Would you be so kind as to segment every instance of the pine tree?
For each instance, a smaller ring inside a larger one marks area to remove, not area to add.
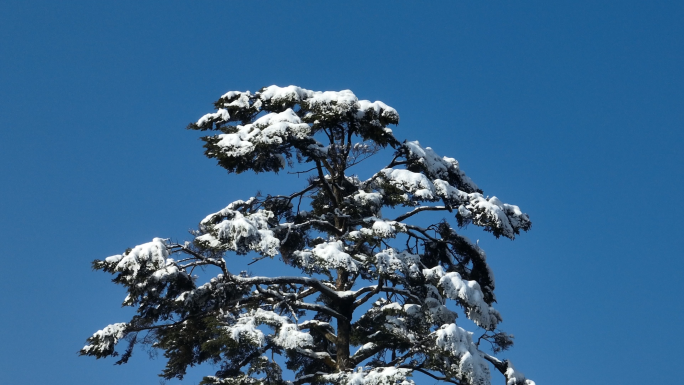
[[[167,361],[162,378],[183,378],[188,366],[213,362],[219,371],[204,378],[201,384],[341,384],[368,385],[413,384],[412,375],[418,373],[453,384],[490,384],[490,367],[502,373],[508,385],[534,384],[505,361],[493,356],[512,346],[512,336],[498,329],[502,318],[495,308],[494,279],[483,250],[455,230],[472,223],[491,233],[512,239],[532,223],[518,207],[485,195],[452,158],[442,157],[415,141],[398,141],[389,127],[400,122],[396,110],[379,101],[358,100],[351,91],[316,92],[293,86],[285,87],[269,86],[255,93],[230,91],[215,101],[215,110],[187,128],[220,133],[203,137],[205,154],[231,173],[280,171],[288,167],[308,176],[305,187],[289,195],[261,195],[235,202],[203,219],[189,242],[179,243],[159,238],[93,264],[94,268],[113,274],[115,283],[123,285],[129,293],[122,304],[138,309],[129,322],[110,325],[90,336],[80,354],[98,357],[119,356],[117,363],[126,363],[138,343],[162,350]],[[300,275],[270,277],[232,271],[229,256],[237,254],[274,264],[280,262],[302,271]],[[386,167],[364,180],[350,173],[350,167],[376,154],[391,154]],[[445,219],[424,228],[410,222],[429,211],[444,211],[454,224]],[[201,284],[191,272],[194,267],[214,268],[216,276]],[[456,325],[460,313],[475,323],[477,335]],[[283,376],[283,366],[292,373]]]

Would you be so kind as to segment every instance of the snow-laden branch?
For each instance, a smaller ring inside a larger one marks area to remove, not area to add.
[[[506,379],[506,385],[535,385],[535,382],[526,378],[523,374],[515,370],[511,362],[507,360],[501,360],[495,357],[485,353],[481,352],[482,356],[494,366]]]
[[[215,104],[217,111],[204,115],[188,128],[216,133],[203,137],[206,155],[230,172],[275,172],[300,164],[298,175],[308,173],[305,186],[288,195],[269,195],[236,201],[202,219],[189,242],[176,244],[160,237],[94,264],[95,268],[114,274],[114,282],[127,288],[126,305],[136,307],[136,314],[129,322],[110,325],[92,335],[81,353],[98,357],[116,355],[115,347],[122,339],[128,345],[120,362],[127,360],[135,344],[147,344],[163,350],[168,363],[163,378],[183,377],[188,367],[212,361],[221,369],[201,383],[226,385],[329,383],[335,385],[413,385],[412,373],[422,373],[435,380],[458,384],[490,385],[489,363],[505,376],[507,385],[533,385],[509,364],[479,350],[481,339],[489,342],[495,354],[513,343],[498,327],[502,318],[494,308],[494,281],[483,251],[453,229],[471,223],[509,239],[530,228],[529,218],[518,207],[484,194],[455,161],[413,141],[398,142],[388,125],[399,123],[397,111],[380,101],[359,100],[350,90],[318,92],[294,86],[268,86],[254,93],[235,91],[225,93]],[[303,275],[269,277],[233,271],[227,253],[254,256],[253,261],[283,262]],[[389,146],[395,151],[386,167],[361,180],[347,171],[351,166]],[[451,307],[461,307],[468,318],[486,333],[474,343],[471,333],[456,324],[458,314]],[[424,227],[409,223],[428,210],[451,217]],[[217,266],[222,272],[202,283],[193,273],[197,267]],[[404,208],[394,220],[382,216],[386,209]],[[284,380],[282,362],[295,373],[293,382]]]

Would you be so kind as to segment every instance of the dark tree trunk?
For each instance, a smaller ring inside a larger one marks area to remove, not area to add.
[[[344,299],[339,301],[337,308],[338,312],[346,317],[346,319],[342,318],[337,318],[337,336],[336,353],[337,368],[339,371],[343,371],[351,367],[350,356],[350,345],[351,323],[353,310],[352,305],[353,303],[351,299],[346,300]]]

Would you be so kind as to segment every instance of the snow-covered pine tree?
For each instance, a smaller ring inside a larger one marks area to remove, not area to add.
[[[190,242],[178,243],[159,238],[94,263],[95,268],[115,275],[114,281],[128,290],[124,305],[138,308],[130,322],[111,324],[90,337],[80,354],[98,357],[120,356],[118,363],[126,363],[137,343],[163,350],[168,363],[160,376],[167,379],[184,377],[188,366],[213,362],[219,371],[204,378],[201,384],[300,384],[409,385],[415,372],[455,384],[490,384],[490,366],[502,373],[508,385],[534,384],[505,361],[493,356],[512,345],[512,337],[499,329],[501,314],[495,309],[494,280],[483,251],[453,228],[472,224],[509,239],[530,228],[531,221],[518,207],[484,195],[453,158],[442,157],[415,141],[398,141],[389,127],[400,121],[396,110],[379,101],[360,100],[350,91],[316,92],[296,87],[269,86],[255,93],[229,91],[215,102],[216,111],[203,116],[188,128],[221,132],[204,138],[206,154],[231,173],[280,171],[289,166],[309,175],[306,185],[289,195],[265,195],[237,201],[203,219]],[[279,260],[303,272],[298,276],[262,276],[233,271],[230,254],[245,255],[275,263]],[[394,149],[386,167],[364,180],[348,172],[350,167],[375,154]],[[426,227],[410,223],[426,211],[442,211],[455,219],[455,227],[446,219]],[[190,270],[199,266],[216,269],[216,276],[200,284]],[[480,328],[476,335],[456,325],[459,311]],[[124,340],[120,355],[114,348]],[[293,373],[283,376],[283,365]]]

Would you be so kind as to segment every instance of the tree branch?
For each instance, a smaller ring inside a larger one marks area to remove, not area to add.
[[[448,208],[444,206],[423,206],[415,209],[398,217],[393,220],[399,222],[412,216],[420,212],[425,211],[441,211],[448,210]]]
[[[441,381],[452,383],[458,385],[463,385],[459,382],[455,381],[451,379],[450,378],[437,376],[424,369],[407,365],[405,366],[399,366],[402,368],[406,368],[414,370],[429,376],[430,377],[436,380]]]
[[[224,259],[218,260],[211,258],[207,258],[183,245],[177,243],[171,244],[169,246],[170,249],[180,249],[171,251],[174,252],[179,252],[177,251],[183,252],[191,256],[200,260],[205,261],[210,264],[214,265],[220,268],[226,277],[232,274],[227,270]]]
[[[360,289],[354,293],[354,298],[357,298],[359,295],[371,291],[370,295],[365,296],[363,299],[355,302],[353,306],[357,307],[367,301],[371,297],[379,292],[386,292],[403,295],[411,298],[415,300],[419,303],[422,302],[421,298],[413,294],[406,290],[394,288],[395,287],[379,287],[380,285],[372,286],[365,287]]]
[[[338,207],[339,205],[333,192],[330,186],[325,179],[322,168],[320,160],[316,159],[315,161],[317,170],[318,172],[319,179],[334,206],[334,207]]]
[[[506,375],[506,371],[508,368],[508,361],[506,360],[502,361],[497,358],[490,355],[486,353],[480,351],[485,359],[491,363],[497,370],[505,376]]]
[[[339,319],[348,320],[347,317],[333,310],[328,307],[321,305],[313,304],[297,301],[295,302],[289,302],[290,305],[295,307],[304,309],[309,310],[316,311],[327,314]]]
[[[332,368],[335,368],[337,364],[327,352],[318,352],[308,349],[297,348],[296,351],[306,356],[316,359],[323,360],[325,364]]]
[[[332,326],[328,323],[315,320],[309,320],[303,322],[299,325],[299,329],[303,330],[307,329],[314,330],[324,336],[326,339],[335,344],[337,343],[337,336],[333,332]]]
[[[341,319],[348,320],[348,318],[332,309],[326,306],[315,304],[308,303],[296,300],[292,301],[288,294],[285,294],[261,288],[257,283],[256,288],[259,293],[268,298],[274,298],[289,306],[309,310],[321,312],[327,314],[336,318]],[[293,297],[297,297],[294,294]]]
[[[362,362],[366,359],[374,355],[387,347],[388,345],[372,343],[376,345],[373,348],[365,350],[360,350],[361,354],[357,356],[358,352],[351,357],[350,358],[355,366]]]
[[[277,284],[286,284],[290,283],[307,285],[318,289],[332,300],[337,300],[340,298],[336,291],[326,285],[317,279],[306,277],[291,277],[286,276],[280,277],[263,277],[259,276],[253,277],[242,277],[234,275],[230,275],[228,279],[238,283],[244,284],[255,285],[262,284],[266,285]]]
[[[299,385],[300,384],[314,381],[317,377],[327,375],[331,373],[318,372],[310,374],[306,375],[305,375],[298,378],[293,382],[295,385]]]

